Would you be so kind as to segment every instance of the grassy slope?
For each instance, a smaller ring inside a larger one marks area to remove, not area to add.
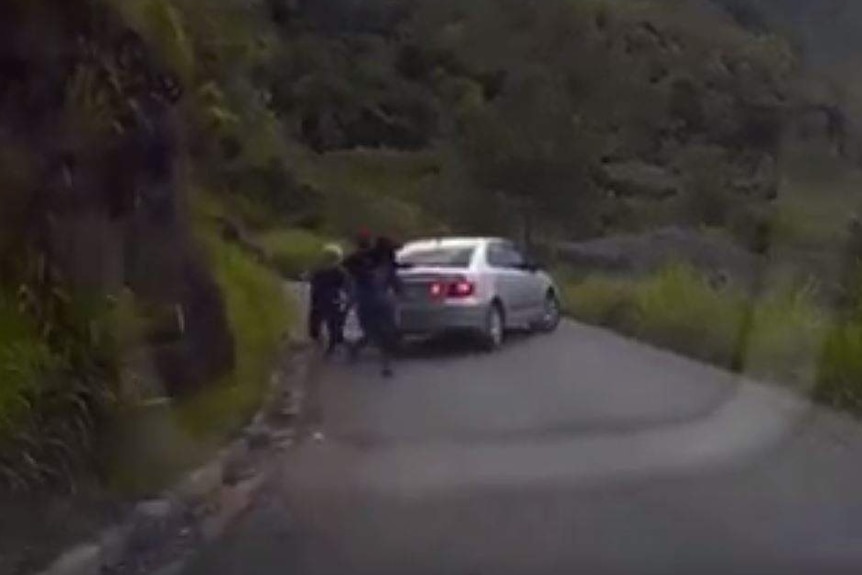
[[[292,304],[280,279],[272,272],[255,261],[239,247],[225,242],[214,234],[208,234],[205,241],[217,280],[221,287],[226,301],[229,321],[236,341],[236,367],[231,375],[205,392],[179,406],[179,421],[183,429],[197,438],[205,439],[214,438],[220,439],[239,428],[254,412],[263,398],[276,356],[289,330],[296,320],[296,310]]]
[[[620,279],[594,275],[581,280],[563,281],[565,305],[568,312],[582,321],[606,327],[671,350],[760,378],[777,381],[794,387],[823,402],[858,413],[862,412],[862,318],[839,319],[821,306],[807,289],[779,288],[753,300],[734,288],[713,286],[695,271],[676,265],[644,279]]]
[[[26,416],[30,406],[25,398],[38,383],[40,378],[50,373],[57,360],[39,335],[32,321],[20,312],[16,300],[0,292],[0,382],[0,444],[21,418]]]
[[[328,241],[340,242],[346,247],[354,233],[362,228],[403,239],[434,233],[444,233],[448,228],[427,210],[439,185],[440,158],[432,151],[410,152],[382,149],[361,149],[316,155],[297,145],[292,150],[289,160],[299,181],[320,191],[323,197],[324,227],[318,231],[270,225],[258,226],[253,238],[278,270],[286,277],[297,278],[314,267],[319,262],[323,247]]]
[[[360,227],[401,237],[410,237],[444,230],[446,226],[421,207],[431,202],[439,184],[441,161],[434,151],[410,152],[381,149],[361,149],[316,155],[295,148],[290,161],[300,180],[320,190],[325,198],[325,217],[328,233],[338,237],[349,237]]]
[[[851,213],[862,207],[862,198],[859,193],[862,188],[862,171],[850,168],[847,163],[816,150],[809,148],[792,150],[782,160],[783,176],[777,204],[778,224],[776,240],[790,247],[801,249],[829,249],[846,241],[846,224]]]

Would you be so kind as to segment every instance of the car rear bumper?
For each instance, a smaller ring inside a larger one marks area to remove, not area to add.
[[[399,330],[405,335],[428,335],[456,331],[483,331],[487,320],[488,305],[478,304],[472,305],[449,305],[445,304],[411,305],[405,305],[400,307],[398,315]]]

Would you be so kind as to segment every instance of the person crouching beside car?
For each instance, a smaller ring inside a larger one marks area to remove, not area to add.
[[[322,336],[322,329],[325,325],[327,335],[326,350],[327,355],[332,354],[338,346],[344,344],[344,337],[343,333],[349,298],[350,284],[349,275],[342,265],[343,253],[341,247],[336,244],[330,244],[324,247],[324,264],[313,273],[310,279],[311,297],[308,325],[309,336],[315,341],[320,341]]]

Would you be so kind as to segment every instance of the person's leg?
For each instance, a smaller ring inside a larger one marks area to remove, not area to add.
[[[378,346],[380,350],[382,361],[382,373],[385,378],[393,376],[392,359],[395,352],[397,333],[394,318],[394,310],[389,306],[382,306],[379,312],[377,330]]]
[[[309,337],[314,341],[319,341],[320,337],[321,319],[321,314],[320,309],[316,307],[312,307],[309,312],[307,329]]]
[[[361,351],[366,347],[372,338],[373,324],[373,315],[368,307],[360,304],[356,308],[356,313],[362,333],[361,337],[356,341],[351,343],[350,348],[350,355],[353,360],[357,360]]]
[[[344,343],[344,336],[343,332],[344,328],[344,315],[340,309],[332,309],[327,318],[327,327],[329,334],[329,339],[326,353],[331,354],[337,346]]]
[[[384,377],[390,377],[392,374],[390,351],[386,331],[385,320],[378,311],[372,319],[368,323],[368,340],[377,349],[381,359],[381,370]]]

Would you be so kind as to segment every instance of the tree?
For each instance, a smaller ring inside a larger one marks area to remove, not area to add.
[[[466,120],[462,129],[460,144],[468,172],[491,200],[502,204],[509,213],[507,225],[519,225],[527,243],[533,240],[537,218],[561,228],[593,225],[591,206],[597,200],[589,175],[596,153],[595,139],[584,126],[577,111],[563,89],[552,78],[541,72],[525,73],[509,84],[495,102],[484,107]]]

